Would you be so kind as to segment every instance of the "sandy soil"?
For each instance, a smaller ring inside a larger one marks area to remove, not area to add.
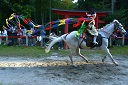
[[[124,57],[118,56],[114,56],[114,58],[119,64],[119,66],[114,66],[109,58],[107,58],[106,63],[103,64],[101,61],[101,57],[97,56],[93,57],[89,57],[87,58],[91,61],[88,63],[87,63],[77,56],[74,56],[73,59],[74,60],[77,67],[72,67],[70,64],[69,56],[68,58],[67,56],[63,57],[58,55],[56,56],[52,56],[44,58],[26,58],[20,57],[16,58],[12,57],[0,57],[0,85],[128,85],[128,56],[122,56]]]

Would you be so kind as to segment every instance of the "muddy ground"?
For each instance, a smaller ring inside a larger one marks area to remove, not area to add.
[[[119,66],[117,66],[113,65],[110,59],[108,57],[105,63],[102,63],[101,60],[102,57],[98,56],[92,57],[86,57],[89,59],[89,63],[87,63],[77,56],[74,56],[73,59],[74,60],[77,67],[72,67],[70,64],[70,62],[69,57],[65,56],[66,57],[57,55],[56,56],[52,56],[43,58],[33,58],[17,57],[19,58],[11,57],[0,57],[0,85],[128,85],[128,56],[114,56],[114,58],[119,64]]]

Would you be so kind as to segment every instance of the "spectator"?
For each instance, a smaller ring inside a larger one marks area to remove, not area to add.
[[[128,30],[125,36],[125,44],[128,45]]]
[[[3,36],[7,36],[7,30],[5,29],[4,28],[1,34]],[[3,42],[5,46],[6,44],[6,39],[3,39]]]
[[[57,37],[58,36],[54,33],[56,32],[52,32],[52,34],[51,32],[49,37],[50,41],[54,40],[53,39]]]
[[[15,27],[12,26],[11,30],[12,28],[11,35],[12,36],[17,36],[17,29],[16,31],[17,27],[18,26],[13,26]],[[11,39],[13,44],[16,45],[18,45],[17,39],[18,40],[17,38],[13,38]]]
[[[7,34],[7,30],[5,29],[3,29],[2,36],[6,36]]]
[[[21,29],[17,29],[17,36],[22,36],[22,30]],[[19,46],[21,46],[22,42],[22,38],[19,37],[17,40],[19,41],[17,41]]]
[[[118,29],[116,33],[117,35],[116,44],[117,46],[121,46],[122,42],[122,35],[120,31]]]
[[[40,30],[37,31],[33,34],[36,35],[36,43],[35,41],[34,45],[40,44],[40,43],[42,39],[41,40]]]
[[[22,29],[21,28],[22,34],[22,36],[25,38],[22,38],[22,45],[25,46],[26,44],[26,32],[27,32],[26,28]]]
[[[112,45],[116,45],[116,41],[117,35],[115,31],[112,35]]]
[[[41,46],[44,47],[45,45],[45,41],[46,35],[45,37],[46,31],[44,30],[42,30],[40,34],[41,34],[42,39]]]
[[[27,34],[29,38],[28,39],[28,46],[33,46],[33,38],[32,40],[33,30],[34,32],[33,28],[31,28],[27,30]]]

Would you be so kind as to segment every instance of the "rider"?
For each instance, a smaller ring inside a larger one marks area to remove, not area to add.
[[[93,43],[92,41],[93,46],[91,47],[95,47],[98,43],[97,44],[96,39],[98,35],[98,33],[95,27],[95,20],[94,19],[96,18],[96,14],[95,9],[92,8],[90,9],[89,10],[86,14],[88,19],[89,18],[92,20],[87,24],[84,20],[81,26],[76,35],[76,37],[79,37],[82,32],[86,29],[87,29],[87,30],[90,34],[94,36],[93,39]],[[87,25],[87,26],[86,27],[86,25]]]
[[[92,10],[88,10],[90,11],[86,13],[88,18],[91,18],[92,19],[91,23],[90,21],[87,27],[89,29],[87,29],[90,34],[94,36],[93,39],[93,45],[97,45],[98,43],[97,44],[96,39],[98,35],[98,33],[95,26],[95,20],[94,20],[96,17],[96,13],[94,9],[90,9]]]

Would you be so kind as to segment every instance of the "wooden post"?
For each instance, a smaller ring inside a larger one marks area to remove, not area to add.
[[[109,40],[109,45],[111,48],[112,44],[112,37],[110,37]]]
[[[40,44],[42,48],[43,45],[43,36],[41,36],[41,43]]]
[[[66,22],[65,27],[65,31],[64,29],[66,35],[67,32],[68,34],[68,24]],[[68,49],[68,47],[66,43],[64,43],[64,48],[67,49]],[[66,15],[65,17],[67,20],[68,16],[68,15]]]
[[[26,46],[28,46],[28,35],[26,35]]]
[[[0,46],[2,43],[2,38],[0,38]]]
[[[100,29],[98,27],[98,14],[95,19],[95,23],[96,29]]]
[[[6,44],[8,44],[8,35],[6,35]]]
[[[124,34],[122,37],[122,46],[124,46],[125,38]]]
[[[2,38],[0,38],[0,46],[2,43]],[[0,37],[1,35],[1,30],[0,32]]]

